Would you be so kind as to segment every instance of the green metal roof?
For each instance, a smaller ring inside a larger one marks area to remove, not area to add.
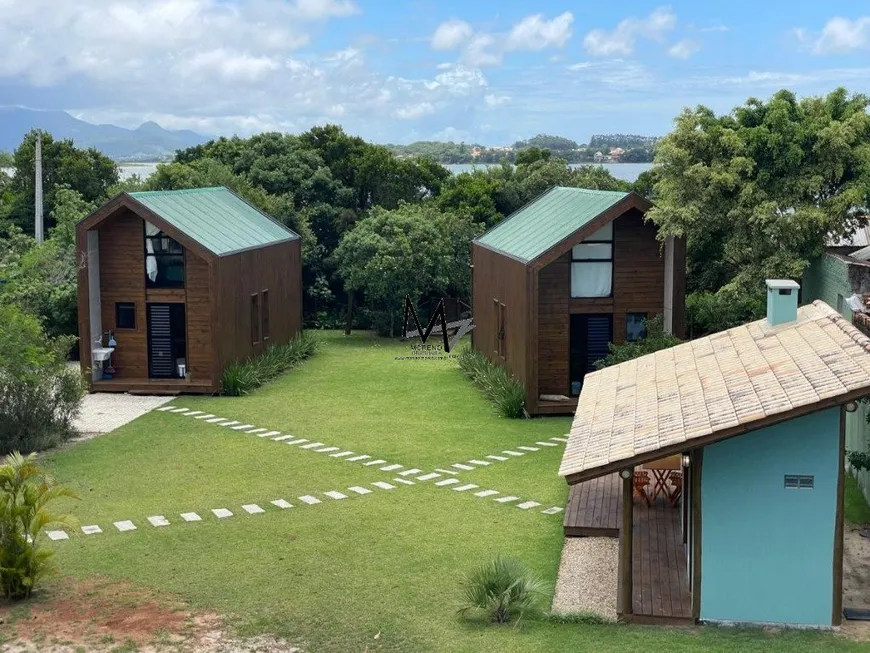
[[[578,188],[554,187],[520,209],[479,237],[476,241],[489,248],[502,252],[527,263],[533,260],[591,221],[605,211],[628,196],[628,192],[591,190]]]
[[[183,233],[197,242],[219,257],[240,250],[255,248],[298,238],[296,234],[239,197],[225,187],[211,187],[185,190],[134,192],[129,195]]]

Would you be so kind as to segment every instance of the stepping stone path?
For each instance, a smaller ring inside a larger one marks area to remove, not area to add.
[[[169,526],[170,523],[166,517],[162,515],[152,516],[147,518],[152,525],[156,527]]]
[[[229,510],[224,508],[219,508],[217,509],[212,509],[212,512],[217,518],[222,519],[232,517],[233,513]]]
[[[381,481],[376,481],[371,484],[375,486],[386,490],[395,489],[396,486],[394,486],[388,483]]]
[[[225,427],[229,427],[235,425],[241,424],[240,422],[236,421],[227,421],[227,422],[220,424],[220,426]]]
[[[385,463],[387,461],[380,459],[375,459],[377,460],[372,460],[364,463],[363,462],[364,466],[371,466]]]
[[[433,478],[438,478],[442,475],[441,474],[433,472],[422,476],[417,477],[417,480],[421,481],[425,481],[435,479]]]
[[[311,443],[301,446],[302,449],[312,449],[325,446],[324,443],[318,442],[311,442]]]
[[[292,504],[283,499],[279,499],[275,500],[272,500],[270,503],[281,509],[285,509],[292,508]]]
[[[282,441],[291,440],[289,439],[294,439],[294,435],[283,435],[273,438],[273,440],[277,442]]]
[[[354,453],[351,451],[341,451],[341,452],[330,454],[330,457],[337,458],[344,458],[344,457],[352,455]]]
[[[319,504],[321,501],[315,497],[310,495],[299,496],[300,501],[309,505]]]
[[[557,514],[563,511],[563,507],[553,507],[540,511],[544,514],[550,515],[555,514]]]
[[[201,414],[203,415],[196,416],[195,419],[201,420],[216,417],[212,414]]]
[[[193,512],[180,513],[181,518],[186,522],[195,522],[202,521],[202,519],[197,513]]]
[[[493,464],[489,462],[475,459],[473,459],[467,462],[470,464],[472,464],[480,466],[487,466],[491,464]]]
[[[315,452],[322,453],[326,453],[334,451],[338,451],[339,449],[338,447],[330,446],[325,446],[327,447],[319,448],[315,449]]]
[[[495,455],[487,455],[486,457],[493,460],[500,461],[504,461],[508,460],[508,458],[503,456]]]
[[[480,486],[473,484],[468,484],[464,485],[460,485],[462,486],[451,488],[455,491],[466,491],[472,489],[478,488]]]
[[[501,452],[510,456],[514,456],[516,457],[525,455],[523,454],[525,453],[509,450],[504,450],[506,451]]]
[[[81,527],[82,531],[85,535],[99,534],[103,532],[99,525],[87,525]]]
[[[61,530],[51,530],[46,533],[49,538],[54,541],[65,540],[69,539],[69,535],[65,531]]]
[[[323,493],[329,497],[336,500],[346,499],[347,495],[337,491],[328,491]]]
[[[268,431],[266,432],[258,435],[258,437],[265,438],[280,435],[280,431]]]
[[[499,494],[499,492],[494,490],[485,490],[474,493],[475,496],[480,497],[486,497]]]
[[[239,431],[252,428],[253,425],[247,424],[241,424],[243,425],[233,426],[232,429],[233,430]]]
[[[308,440],[303,438],[299,439],[293,440],[285,442],[285,444],[290,445],[294,445],[301,444],[309,441]]]
[[[559,446],[553,442],[539,441],[535,443],[535,444],[546,447],[554,447]]]
[[[506,496],[495,499],[493,500],[499,503],[505,503],[515,501],[519,499],[520,498],[516,496],[512,496],[508,495],[510,496]]]
[[[265,513],[265,510],[257,504],[246,504],[241,506],[243,510],[249,514],[261,514]]]
[[[445,474],[456,475],[459,473],[454,470],[452,470],[437,468],[435,468],[435,471]]]
[[[541,505],[540,503],[533,501],[527,501],[517,505],[518,508],[525,510]]]
[[[118,531],[123,532],[131,531],[136,530],[136,526],[131,520],[127,520],[120,521],[114,522],[114,526],[116,527]]]
[[[415,485],[415,483],[414,482],[404,478],[400,478],[398,477],[391,479],[395,482],[396,482],[407,485]]]
[[[398,473],[399,476],[407,476],[420,473],[422,470],[416,468],[412,468]]]
[[[368,455],[358,455],[347,459],[348,462],[355,462],[364,460],[369,459],[372,457]]]
[[[364,487],[358,486],[352,486],[347,489],[360,495],[372,493],[372,491]]]
[[[474,469],[474,468],[475,467],[467,465],[458,463],[457,464],[453,464],[452,467],[465,471],[470,471]]]
[[[267,431],[267,429],[261,428],[253,428],[253,429],[246,431],[246,433],[251,434],[255,434],[265,432]]]
[[[525,446],[518,446],[517,448],[522,450],[525,451],[531,452],[535,452],[541,450],[537,447]]]
[[[381,471],[394,471],[402,468],[403,466],[404,465],[396,464],[392,464],[380,468]]]
[[[460,483],[459,479],[453,478],[449,478],[451,479],[440,480],[442,481],[438,481],[434,484],[437,486],[445,486],[453,484]]]

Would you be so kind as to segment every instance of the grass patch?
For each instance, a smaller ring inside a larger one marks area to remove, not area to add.
[[[261,354],[243,361],[230,363],[224,370],[221,383],[221,394],[228,396],[242,396],[270,381],[299,364],[316,353],[320,341],[308,332],[303,332],[288,343],[270,346]]]
[[[524,416],[524,408],[525,390],[521,382],[509,374],[504,367],[491,363],[482,353],[467,344],[460,350],[458,359],[461,370],[480,390],[492,403],[500,415],[509,418],[520,418]]]
[[[855,478],[850,474],[846,472],[845,476],[844,499],[844,516],[847,521],[854,524],[863,524],[870,523],[870,508]]]

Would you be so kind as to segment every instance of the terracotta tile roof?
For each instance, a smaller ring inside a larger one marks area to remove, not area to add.
[[[663,454],[678,452],[682,446],[718,433],[723,437],[752,429],[755,422],[803,408],[809,413],[818,402],[840,398],[844,401],[870,392],[870,339],[825,303],[818,301],[799,309],[797,321],[772,327],[764,320],[753,322],[591,373],[586,376],[559,473],[576,481],[613,471],[620,462],[651,460]]]

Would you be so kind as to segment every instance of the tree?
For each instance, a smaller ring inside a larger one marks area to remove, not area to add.
[[[781,90],[766,102],[754,98],[722,117],[705,107],[684,110],[677,118],[674,131],[656,144],[657,177],[653,189],[656,203],[647,216],[659,225],[659,238],[677,234],[686,238],[690,289],[716,292],[725,286],[742,293],[761,293],[764,278],[799,278],[811,258],[819,255],[828,240],[848,235],[865,222],[870,199],[870,97],[840,89],[824,97],[811,97],[798,101],[792,93]]]
[[[646,336],[635,341],[618,344],[609,344],[609,354],[604,358],[594,363],[596,368],[600,369],[614,365],[680,344],[681,340],[672,334],[664,332],[663,316],[659,315],[654,318],[645,320]]]
[[[533,146],[521,150],[516,156],[515,161],[516,165],[527,165],[539,161],[544,161],[549,160],[552,154],[551,149],[541,148]]]

